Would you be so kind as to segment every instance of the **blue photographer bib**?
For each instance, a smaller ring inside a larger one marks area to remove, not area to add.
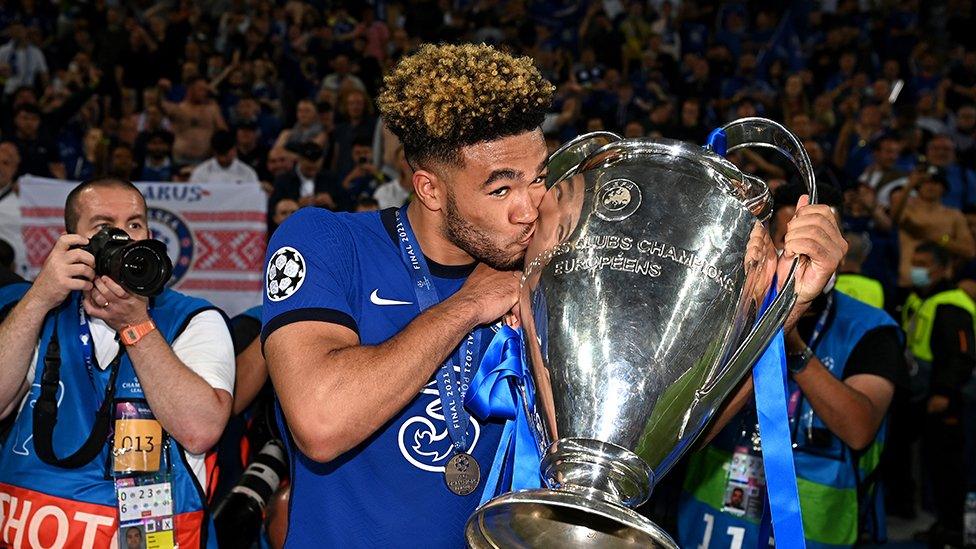
[[[58,414],[51,445],[59,459],[78,450],[93,430],[94,412],[100,405],[114,368],[87,368],[79,318],[79,292],[73,292],[65,303],[48,314],[41,330],[39,356],[35,365],[35,378],[0,454],[0,545],[16,548],[37,547],[111,547],[119,526],[119,503],[110,469],[111,439],[100,443],[100,451],[95,458],[74,469],[52,465],[39,458],[35,442],[34,409],[39,397],[46,366],[45,357],[56,323],[60,354],[60,381],[55,395]],[[211,521],[206,509],[204,491],[187,463],[183,449],[170,437],[163,455],[171,481],[172,524],[167,525],[179,547],[216,547]],[[196,313],[213,307],[205,301],[167,290],[154,299],[150,314],[160,334],[172,344]],[[120,403],[145,403],[143,391],[129,358],[124,353],[119,356],[114,399]],[[19,300],[30,286],[17,284],[0,289],[0,310]]]
[[[462,547],[464,523],[477,507],[484,485],[484,478],[474,492],[464,497],[453,494],[444,482],[444,467],[455,451],[445,419],[435,373],[410,404],[359,446],[323,465],[308,458],[289,441],[288,446],[293,475],[287,547]],[[396,335],[421,313],[411,274],[403,263],[396,233],[395,210],[343,215],[316,208],[305,208],[293,215],[275,233],[268,247],[262,338],[266,338],[277,329],[292,322],[313,320],[343,325],[356,332],[362,345],[376,345]],[[493,460],[502,431],[502,424],[468,417],[465,433],[465,450],[486,470]],[[472,267],[445,267],[429,262],[432,284],[439,299],[446,299],[460,289]],[[493,332],[485,327],[476,354],[479,358],[492,339]],[[384,383],[383,371],[376,372],[375,383]]]

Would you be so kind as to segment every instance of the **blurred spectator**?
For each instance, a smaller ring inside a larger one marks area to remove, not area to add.
[[[226,130],[220,130],[215,132],[211,140],[210,148],[215,155],[194,168],[190,177],[190,183],[259,183],[258,177],[255,170],[237,158],[237,146],[234,134]]]
[[[40,48],[28,41],[27,27],[19,20],[13,20],[7,29],[10,39],[7,43],[0,47],[0,76],[5,77],[4,90],[5,95],[9,95],[21,87],[33,88],[39,85],[44,85],[49,76],[48,66],[44,55]]]
[[[365,196],[360,198],[356,201],[355,212],[362,212],[375,211],[379,209],[378,202],[374,199],[370,197]]]
[[[281,132],[274,146],[279,147],[296,146],[309,141],[314,142],[324,148],[326,144],[326,136],[319,118],[319,114],[315,103],[307,98],[298,102],[296,109],[296,121],[294,126]]]
[[[0,142],[0,240],[6,241],[11,248],[11,253],[13,260],[12,270],[21,275],[26,275],[27,267],[27,260],[26,249],[22,235],[20,204],[16,179],[20,157],[17,149],[11,142]]]
[[[894,136],[883,136],[873,143],[873,163],[866,168],[858,178],[858,182],[875,190],[879,190],[895,180],[905,178],[908,174],[897,166],[902,147],[901,143]]]
[[[54,177],[62,179],[66,178],[66,171],[60,159],[58,149],[51,139],[41,133],[41,110],[32,103],[25,103],[16,108],[14,116],[14,133],[10,141],[16,145],[20,154],[21,161],[19,170],[17,175],[29,174],[44,177]]]
[[[871,244],[866,235],[852,232],[845,232],[844,236],[848,244],[848,250],[840,267],[835,286],[838,291],[874,307],[883,309],[885,299],[884,288],[879,281],[862,274],[862,266],[870,251]]]
[[[331,209],[351,209],[342,201],[346,195],[331,174],[323,169],[323,149],[313,142],[307,142],[297,147],[298,161],[293,170],[290,170],[275,178],[273,191],[269,198],[269,234],[277,227],[272,218],[278,201],[286,198],[294,200],[301,206],[316,206]]]
[[[9,242],[0,237],[0,287],[10,284],[24,281],[24,279],[15,272],[15,253]]]
[[[373,137],[377,120],[373,116],[372,106],[365,92],[355,89],[348,89],[339,95],[339,115],[334,133],[334,144],[333,169],[339,177],[345,177],[354,166],[352,155],[353,142],[358,139]]]
[[[132,147],[124,143],[120,142],[113,147],[109,156],[109,162],[107,174],[127,180],[133,180],[136,173],[137,167]]]
[[[949,135],[942,134],[931,137],[926,147],[926,159],[929,164],[943,170],[945,175],[948,186],[946,192],[943,196],[943,201],[947,206],[957,209],[961,209],[976,204],[976,172],[959,164],[956,160],[954,141]]]
[[[216,102],[209,98],[209,90],[207,82],[200,76],[190,78],[186,85],[186,97],[181,103],[173,103],[164,99],[161,104],[164,112],[173,122],[174,135],[173,156],[178,163],[193,163],[202,162],[208,154],[211,139],[216,130],[226,130],[226,124]],[[171,89],[171,84],[166,80],[161,80],[158,85],[165,91]]]
[[[397,148],[396,154],[397,162],[397,176],[379,185],[373,195],[373,197],[378,203],[379,210],[394,207],[399,207],[405,204],[414,192],[412,180],[413,171],[406,160],[402,146]]]
[[[266,165],[269,149],[261,143],[258,122],[253,121],[243,121],[236,126],[236,140],[237,158],[257,172],[259,179],[267,180]]]
[[[350,203],[357,203],[359,199],[372,197],[377,188],[388,179],[379,168],[373,164],[373,157],[372,138],[360,137],[353,143],[352,154],[355,166],[343,179],[341,185],[343,191],[346,196],[345,200]]]
[[[142,165],[139,181],[170,181],[173,177],[175,166],[171,156],[173,136],[170,132],[163,130],[158,130],[148,133],[145,142],[145,157]]]
[[[948,189],[948,183],[945,171],[933,166],[923,170],[916,170],[909,176],[908,185],[899,200],[892,207],[892,217],[899,227],[900,255],[899,286],[910,287],[912,283],[911,274],[911,262],[916,247],[923,242],[935,242],[956,258],[971,259],[976,256],[976,245],[960,210],[942,204],[942,197]],[[917,196],[909,196],[913,190],[917,190]]]
[[[82,144],[82,154],[67,166],[67,178],[76,181],[83,181],[104,173],[107,156],[107,141],[104,136],[104,132],[99,128],[91,128],[85,134]]]

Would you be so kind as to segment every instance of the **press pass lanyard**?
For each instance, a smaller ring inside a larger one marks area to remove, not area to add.
[[[480,350],[480,331],[476,329],[465,338],[453,356],[460,368],[460,376],[455,373],[451,358],[445,361],[440,367],[436,375],[436,379],[444,417],[454,448],[459,452],[464,452],[468,447],[466,430],[470,416],[463,405],[465,396],[471,381],[475,356]],[[429,268],[410,225],[405,206],[395,211],[396,228],[401,257],[411,276],[420,311],[424,311],[440,302]]]
[[[833,292],[828,294],[825,308],[821,313],[808,341],[807,345],[810,349],[815,351],[831,312],[834,298]],[[791,421],[795,419],[799,406],[801,398],[801,390],[798,388],[791,393],[788,403],[788,414]]]

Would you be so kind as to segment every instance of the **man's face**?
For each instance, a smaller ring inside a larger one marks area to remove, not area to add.
[[[158,161],[169,155],[169,145],[166,140],[157,137],[150,140],[146,144],[148,156]]]
[[[546,190],[544,169],[547,151],[541,130],[534,130],[517,135],[466,147],[461,150],[462,168],[445,168],[444,188],[446,192],[442,230],[446,238],[476,260],[498,269],[519,269],[538,217],[538,208]]]
[[[313,177],[320,171],[322,164],[322,159],[315,160],[299,157],[299,168],[303,175],[307,177]]]
[[[207,97],[207,89],[205,81],[201,80],[196,80],[189,88],[187,94],[188,99],[195,103],[201,103],[205,101]]]
[[[112,155],[112,165],[116,174],[128,174],[134,168],[134,161],[132,152],[128,148],[120,147],[113,150]]]
[[[298,204],[296,201],[289,199],[281,199],[275,206],[273,217],[273,222],[279,225],[299,208]]]
[[[282,175],[290,170],[293,166],[293,162],[287,153],[287,152],[281,149],[274,149],[268,153],[267,166],[270,173],[276,176]]]
[[[947,274],[947,270],[937,262],[931,253],[925,252],[916,252],[912,254],[911,262],[911,266],[924,268],[928,271],[930,284],[934,284],[944,279]]]
[[[20,111],[15,118],[15,122],[18,131],[28,137],[33,137],[37,135],[40,124],[40,118],[37,114],[26,111]]]
[[[929,179],[922,182],[918,190],[920,197],[926,200],[934,202],[940,201],[944,193],[944,189],[942,183]]]
[[[249,128],[239,128],[236,133],[236,141],[239,149],[251,149],[256,145],[258,132],[256,130]]]
[[[926,155],[929,162],[934,165],[941,167],[949,166],[954,159],[954,145],[950,138],[944,137],[936,137],[930,140],[926,148]]]
[[[358,164],[369,163],[372,159],[372,153],[373,155],[372,147],[363,145],[353,145],[351,153],[354,162]]]
[[[733,506],[737,507],[741,507],[743,500],[743,491],[740,489],[734,489],[731,494],[730,502]]]
[[[236,149],[233,148],[225,153],[221,154],[215,154],[215,158],[220,166],[225,168],[229,166],[233,161],[236,157]]]
[[[142,547],[142,534],[138,529],[134,528],[130,528],[126,533],[126,543],[130,549],[136,549]]]
[[[876,155],[876,160],[883,169],[889,169],[893,167],[899,156],[901,148],[897,141],[890,140],[884,140],[880,145]]]
[[[130,189],[112,186],[110,187],[91,187],[82,192],[76,203],[78,222],[75,232],[90,238],[104,227],[112,227],[124,230],[134,240],[149,239],[146,205],[141,194]]]
[[[4,143],[0,145],[0,184],[7,184],[12,182],[19,166],[20,158],[19,152],[13,144],[9,143]]]

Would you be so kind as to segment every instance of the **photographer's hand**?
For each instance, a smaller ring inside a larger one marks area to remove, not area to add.
[[[100,319],[116,331],[120,331],[124,327],[141,323],[149,319],[147,304],[148,298],[126,291],[116,282],[107,276],[102,276],[94,279],[94,287],[86,293],[83,304],[86,312],[90,317]]]
[[[93,286],[92,281],[95,277],[94,266],[94,258],[89,252],[75,247],[87,245],[88,241],[86,237],[75,234],[64,234],[57,240],[30,289],[23,300],[37,304],[45,313],[62,303],[72,290],[90,290]]]

